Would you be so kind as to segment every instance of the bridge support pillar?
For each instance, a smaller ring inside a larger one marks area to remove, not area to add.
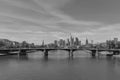
[[[95,57],[96,56],[96,52],[98,51],[94,50],[93,50],[91,54],[92,57]]]
[[[26,50],[20,50],[18,54],[20,56],[26,56],[27,55]]]
[[[112,55],[114,54],[108,54],[105,56],[110,57],[114,56]]]
[[[99,50],[96,50],[96,55],[94,55],[99,57],[100,55],[101,54]]]
[[[73,57],[74,55],[73,54],[73,50],[69,50],[69,56]]]
[[[120,53],[120,51],[113,51],[113,55],[119,55]]]
[[[10,55],[10,52],[8,51],[4,53],[6,54],[4,55]]]
[[[44,56],[47,57],[48,55],[48,50],[44,50]]]

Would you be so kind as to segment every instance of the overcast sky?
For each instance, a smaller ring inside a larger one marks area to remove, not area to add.
[[[0,38],[6,38],[12,40],[21,41],[25,40],[30,42],[41,43],[42,40],[45,40],[46,43],[50,42],[56,39],[64,39],[70,36],[70,32],[73,36],[76,36],[80,38],[80,39],[85,41],[86,37],[91,40],[99,41],[103,41],[107,39],[111,39],[115,37],[120,37],[120,0],[0,0]]]

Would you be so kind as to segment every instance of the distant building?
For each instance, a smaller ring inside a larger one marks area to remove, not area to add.
[[[55,47],[56,46],[58,46],[58,41],[56,39],[54,42]]]
[[[71,35],[70,40],[70,45],[71,47],[74,46],[74,39]]]
[[[70,45],[70,40],[68,38],[67,41],[66,45],[69,47]]]
[[[83,42],[79,41],[79,45],[81,48],[82,44],[82,43]]]
[[[90,44],[89,43],[88,39],[86,39],[86,45]]]
[[[43,47],[45,44],[43,39],[42,44]]]
[[[59,47],[64,47],[64,41],[65,40],[61,39],[59,41]]]
[[[13,41],[11,41],[7,39],[0,39],[0,48],[8,48],[13,47]]]
[[[21,47],[24,48],[28,48],[29,46],[29,44],[25,41],[24,40],[21,44]]]
[[[77,36],[75,39],[75,45],[78,46],[79,44],[79,40]]]
[[[117,43],[118,42],[118,38],[114,38],[114,42]]]
[[[114,38],[114,41],[113,39],[115,46],[116,49],[118,46],[118,38]]]

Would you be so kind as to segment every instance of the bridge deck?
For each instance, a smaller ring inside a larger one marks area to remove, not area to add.
[[[13,51],[26,50],[86,50],[95,51],[93,50],[102,51],[120,51],[120,49],[96,49],[90,48],[86,49],[82,48],[11,48],[9,49],[0,49],[0,51]]]

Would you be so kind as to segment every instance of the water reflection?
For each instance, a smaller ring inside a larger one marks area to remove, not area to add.
[[[120,58],[110,57],[90,57],[88,53],[78,52],[77,51],[73,57],[69,57],[67,53],[65,52],[50,52],[48,57],[45,57],[43,53],[41,52],[34,52],[36,53],[31,53],[26,56],[16,56],[16,55],[0,57],[0,80],[119,80],[120,78]]]
[[[18,60],[25,60],[23,61],[28,60],[29,60],[29,59],[27,55],[25,56],[18,56],[18,58],[17,56]]]

